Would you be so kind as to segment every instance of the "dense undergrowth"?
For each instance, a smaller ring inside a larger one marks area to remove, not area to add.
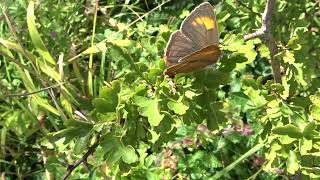
[[[320,17],[319,4],[311,0],[299,1],[277,0],[272,14],[271,33],[278,48],[278,53],[271,55],[265,38],[245,40],[244,35],[253,32],[261,26],[261,15],[265,8],[265,0],[210,0],[216,12],[223,54],[216,67],[191,74],[178,75],[173,79],[163,75],[165,64],[162,59],[164,50],[171,33],[176,30],[190,11],[203,1],[173,0],[163,4],[162,0],[126,1],[116,0],[100,1],[97,9],[94,1],[21,1],[1,1],[0,42],[0,119],[1,141],[0,166],[1,176],[10,179],[61,179],[69,170],[71,179],[121,178],[126,179],[215,179],[223,177],[227,179],[272,179],[297,177],[320,178],[319,149],[320,91],[319,71]],[[275,83],[270,58],[281,63],[281,82]],[[74,169],[70,167],[80,160],[84,161]]]

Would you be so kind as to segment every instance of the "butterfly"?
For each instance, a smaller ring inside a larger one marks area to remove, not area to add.
[[[195,8],[190,14],[182,23],[180,29],[172,33],[168,42],[165,52],[164,60],[165,60],[167,68],[165,72],[166,75],[173,76],[180,73],[188,73],[198,71],[205,68],[207,66],[217,62],[220,56],[221,52],[219,48],[219,37],[216,20],[215,14],[212,7],[210,3],[204,2]]]

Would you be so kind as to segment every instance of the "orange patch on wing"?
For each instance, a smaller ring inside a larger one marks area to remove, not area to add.
[[[207,29],[211,29],[215,28],[215,23],[214,19],[211,18],[207,16],[203,16],[201,17],[197,17],[192,23],[193,26],[198,26],[198,24],[203,25],[203,23],[206,28]]]

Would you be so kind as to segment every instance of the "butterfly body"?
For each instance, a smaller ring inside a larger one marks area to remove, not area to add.
[[[219,37],[217,28],[215,15],[212,8],[210,4],[206,2],[201,4],[193,10],[190,14],[182,23],[180,30],[176,31],[172,34],[170,38],[166,49],[164,58],[168,67],[165,73],[170,76],[173,76],[179,73],[188,73],[200,70],[211,64],[216,63],[219,58],[221,53],[219,49]]]

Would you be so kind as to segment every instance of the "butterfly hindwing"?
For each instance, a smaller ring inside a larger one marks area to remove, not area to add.
[[[211,64],[215,63],[218,59],[221,53],[218,47],[214,45],[212,45],[207,47],[193,53],[183,58],[177,63],[175,65],[171,66],[166,70],[166,74],[173,76],[176,74],[181,73],[185,73],[197,71],[202,69]]]
[[[171,35],[167,46],[165,52],[165,59],[167,67],[168,67],[165,73],[170,76],[173,76],[179,73],[187,73],[197,71],[202,69],[209,65],[214,63],[218,60],[221,53],[219,49],[219,38],[215,16],[211,4],[206,2],[201,4],[193,10],[190,14],[182,23],[180,30],[175,32]]]
[[[165,59],[168,66],[170,66],[176,63],[181,59],[186,56],[197,50],[196,48],[190,39],[186,38],[179,30],[172,33],[172,35],[170,37],[169,42],[166,48],[165,53]]]

